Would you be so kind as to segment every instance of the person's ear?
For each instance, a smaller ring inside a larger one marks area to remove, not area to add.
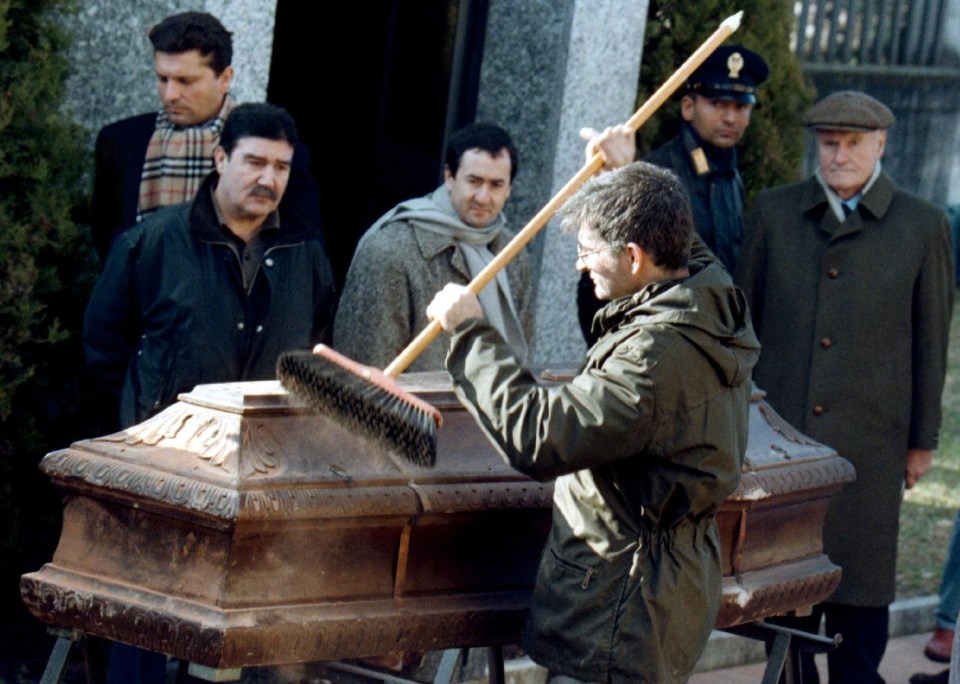
[[[641,271],[644,266],[644,262],[647,258],[647,256],[643,250],[635,243],[630,242],[626,245],[625,250],[628,254],[630,258],[630,272],[635,275]]]
[[[683,95],[681,99],[680,106],[681,119],[688,123],[692,121],[694,116],[695,102],[695,95]]]
[[[234,68],[231,66],[226,66],[217,78],[221,90],[224,95],[228,92],[234,76]]]
[[[228,155],[223,147],[218,145],[214,151],[214,162],[217,173],[221,175],[223,174]]]

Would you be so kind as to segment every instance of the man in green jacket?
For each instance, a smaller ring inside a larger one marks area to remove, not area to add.
[[[451,335],[446,364],[460,398],[511,466],[539,480],[555,479],[552,531],[541,561],[523,642],[529,654],[559,681],[608,682],[682,682],[690,675],[715,623],[721,591],[720,545],[714,514],[736,486],[746,442],[752,368],[759,353],[742,294],[734,287],[726,271],[705,251],[703,260],[690,257],[693,229],[689,198],[674,173],[640,161],[591,180],[562,208],[563,224],[578,231],[577,269],[590,274],[598,298],[609,302],[598,315],[603,333],[573,380],[555,387],[542,387],[485,319],[475,296],[462,285],[448,284],[426,310]]]
[[[842,634],[842,644],[827,655],[830,682],[882,683],[878,670],[888,639],[888,606],[895,598],[899,511],[904,487],[911,488],[930,467],[939,429],[954,285],[949,224],[943,210],[896,187],[880,165],[893,115],[884,104],[864,93],[840,90],[810,107],[803,120],[816,134],[818,168],[808,180],[771,189],[759,194],[747,218],[745,240],[736,275],[749,300],[752,318],[764,349],[754,376],[770,403],[793,427],[835,449],[855,466],[858,479],[832,498],[824,526],[824,551],[844,570],[836,592],[796,626],[816,632],[824,614],[827,634]],[[802,665],[804,682],[819,681],[810,655]]]

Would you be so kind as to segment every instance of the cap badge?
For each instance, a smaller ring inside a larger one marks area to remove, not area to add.
[[[735,79],[739,78],[739,75],[744,66],[744,59],[740,52],[733,52],[728,58],[726,65],[729,70],[728,78]]]

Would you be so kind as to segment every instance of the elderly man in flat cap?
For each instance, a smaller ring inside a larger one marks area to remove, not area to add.
[[[745,240],[735,280],[745,291],[763,350],[753,378],[777,412],[802,432],[834,448],[855,466],[858,478],[832,498],[824,526],[824,550],[844,571],[837,591],[798,626],[814,632],[825,614],[827,634],[842,633],[843,643],[828,655],[830,682],[882,682],[877,670],[887,643],[888,606],[894,599],[899,510],[904,487],[911,488],[929,469],[937,443],[954,286],[948,223],[942,210],[896,187],[880,163],[894,116],[885,105],[862,92],[843,91],[824,98],[805,114],[804,123],[814,131],[819,165],[812,178],[761,192],[747,217]],[[802,682],[818,682],[811,658],[805,665]]]
[[[745,188],[738,170],[735,146],[741,141],[749,125],[758,87],[769,77],[769,66],[760,55],[740,45],[725,45],[716,49],[691,76],[684,88],[680,102],[681,130],[673,139],[644,157],[644,161],[672,170],[677,174],[689,194],[697,233],[731,273],[735,268],[742,241]],[[617,168],[633,161],[636,152],[635,135],[628,127],[621,125],[608,128],[601,132],[588,128],[581,129],[581,136],[589,140],[586,152],[588,159],[599,149],[605,155],[605,168]],[[594,314],[602,305],[595,297],[589,278],[583,277],[580,283],[578,294],[579,317],[585,338],[592,343],[596,337],[590,332]]]

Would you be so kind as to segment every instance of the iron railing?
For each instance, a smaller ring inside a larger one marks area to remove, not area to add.
[[[947,0],[796,0],[794,7],[796,23],[792,46],[801,62],[848,65],[889,65],[934,66],[939,55],[941,38],[940,28],[944,22]]]

